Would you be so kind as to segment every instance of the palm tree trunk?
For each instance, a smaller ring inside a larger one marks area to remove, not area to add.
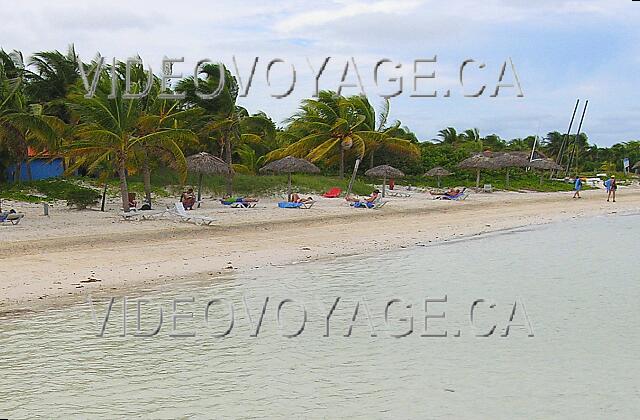
[[[341,146],[340,151],[340,159],[339,176],[340,178],[344,178],[344,150]]]
[[[16,183],[20,183],[21,182],[21,178],[22,166],[21,161],[18,161],[15,166],[14,178],[14,182]]]
[[[118,167],[118,171],[120,183],[121,196],[122,200],[123,212],[129,212],[130,210],[128,192],[128,188],[126,176],[126,160],[123,155],[119,159]]]
[[[143,178],[145,193],[145,202],[151,206],[151,179],[150,181],[151,173],[148,158],[145,152],[143,160],[142,170],[143,174]]]
[[[230,170],[227,176],[226,181],[226,194],[230,196],[233,194],[233,181],[232,160],[231,138],[226,135],[224,145],[225,143],[225,160],[228,165]]]

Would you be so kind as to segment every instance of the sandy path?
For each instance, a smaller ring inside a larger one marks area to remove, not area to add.
[[[0,312],[36,309],[79,300],[86,291],[122,290],[135,285],[163,282],[204,273],[214,275],[230,270],[253,270],[270,264],[277,265],[349,254],[374,252],[498,230],[543,223],[576,217],[640,210],[640,190],[621,190],[618,203],[606,203],[602,191],[585,191],[581,200],[572,200],[569,193],[499,193],[488,195],[473,195],[465,202],[436,202],[421,194],[410,199],[393,199],[379,211],[347,208],[343,200],[322,200],[311,210],[284,210],[275,208],[272,202],[262,202],[260,208],[245,210],[224,209],[210,203],[211,209],[197,212],[219,218],[217,226],[201,227],[166,220],[133,222],[120,220],[116,213],[76,212],[60,209],[49,218],[38,216],[39,206],[30,206],[23,224],[16,227],[0,227],[0,238],[4,248],[12,251],[0,255]],[[99,282],[79,283],[89,278],[97,278]]]

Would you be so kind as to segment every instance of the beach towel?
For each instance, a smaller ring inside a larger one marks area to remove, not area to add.
[[[328,198],[338,198],[342,191],[340,188],[335,187],[333,188],[332,188],[327,192],[322,195],[323,197]]]
[[[281,208],[298,208],[302,207],[303,203],[296,203],[284,201],[282,201],[278,203],[278,207]]]

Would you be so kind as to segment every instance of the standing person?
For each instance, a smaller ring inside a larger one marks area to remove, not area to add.
[[[576,177],[574,185],[574,190],[575,190],[573,198],[581,198],[580,195],[580,191],[582,187],[582,181],[580,177]]]
[[[608,203],[612,197],[614,203],[615,201],[616,203],[616,195],[617,185],[615,177],[615,175],[612,175],[610,179],[607,181],[608,185],[607,184],[608,196],[607,201]]]

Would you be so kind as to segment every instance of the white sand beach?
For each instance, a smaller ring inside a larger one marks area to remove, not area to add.
[[[572,193],[527,193],[499,192],[491,194],[473,194],[464,202],[433,201],[428,194],[416,193],[412,198],[388,198],[389,202],[380,210],[355,209],[348,206],[343,199],[318,198],[315,206],[308,210],[276,208],[276,200],[262,199],[255,209],[228,209],[215,200],[207,200],[194,214],[206,215],[217,219],[213,226],[200,226],[168,219],[137,221],[125,221],[118,213],[114,202],[108,212],[71,210],[61,206],[51,207],[49,217],[44,217],[41,205],[4,202],[4,208],[15,207],[27,215],[18,226],[0,226],[0,238],[4,251],[0,256],[0,312],[30,311],[80,300],[87,291],[98,293],[111,290],[123,291],[128,287],[202,275],[213,276],[232,270],[250,271],[269,265],[279,265],[346,255],[376,252],[482,233],[573,218],[635,211],[640,208],[640,188],[624,188],[619,191],[618,203],[607,203],[603,191],[585,191],[582,199],[571,199]],[[168,199],[156,208],[172,204]]]

